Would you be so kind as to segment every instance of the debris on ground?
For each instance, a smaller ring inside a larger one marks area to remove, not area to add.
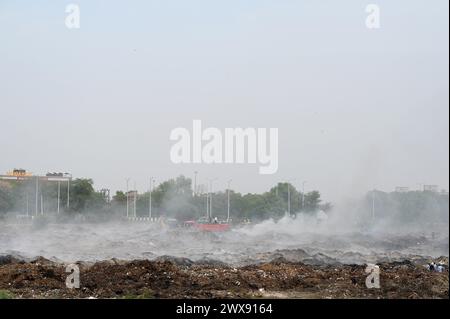
[[[175,258],[165,256],[154,261],[146,260],[123,261],[115,259],[93,263],[79,262],[80,276],[80,289],[70,289],[66,287],[66,265],[40,257],[30,261],[23,261],[5,256],[0,261],[0,290],[3,294],[17,298],[200,298],[445,298],[449,298],[448,258],[443,257],[429,262],[444,266],[442,271],[432,271],[411,261],[379,263],[380,273],[380,289],[370,289],[366,287],[366,278],[365,265],[347,264],[337,264],[319,265],[288,261],[281,257],[269,262],[240,267],[232,267],[222,263],[193,262],[187,259]],[[443,258],[447,264],[442,264]]]

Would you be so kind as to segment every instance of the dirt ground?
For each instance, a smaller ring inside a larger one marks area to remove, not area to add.
[[[0,295],[15,298],[444,298],[448,299],[449,277],[447,267],[444,273],[431,272],[421,265],[416,265],[408,261],[392,263],[380,264],[380,289],[368,289],[365,284],[366,276],[365,265],[315,266],[289,262],[281,259],[266,263],[238,268],[234,268],[221,264],[199,264],[178,258],[156,261],[141,260],[129,261],[112,260],[93,263],[78,263],[80,271],[80,289],[67,289],[65,283],[67,275],[64,265],[41,258],[28,262],[17,260],[12,257],[2,257],[0,264]]]

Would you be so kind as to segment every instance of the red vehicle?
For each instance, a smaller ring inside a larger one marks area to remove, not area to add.
[[[203,218],[196,221],[186,221],[185,224],[186,227],[192,227],[199,230],[209,232],[219,232],[228,231],[230,228],[230,224],[225,222],[220,222],[216,220],[211,222],[205,218]]]

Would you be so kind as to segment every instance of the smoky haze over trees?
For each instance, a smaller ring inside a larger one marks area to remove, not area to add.
[[[306,193],[304,197],[304,207],[302,210],[302,193],[296,190],[293,185],[286,183],[280,183],[267,192],[262,194],[243,194],[230,190],[230,218],[239,220],[243,219],[262,220],[269,218],[278,218],[283,217],[288,209],[288,184],[290,188],[291,206],[291,213],[311,213],[323,209],[328,209],[332,206],[328,203],[321,206],[320,192],[316,191]],[[152,215],[156,217],[163,216],[181,219],[195,219],[206,215],[207,193],[201,192],[194,194],[191,179],[182,176],[175,178],[162,183],[152,191]],[[213,194],[212,207],[212,215],[224,219],[226,218],[227,212],[228,195],[226,191],[224,192],[216,192]],[[136,204],[137,216],[148,216],[149,204],[149,192],[139,195]],[[122,211],[124,211],[126,206],[126,197],[125,192],[119,190],[113,198],[113,205],[122,206]]]
[[[449,195],[430,191],[422,191],[394,192],[388,193],[380,191],[369,192],[365,197],[362,210],[368,212],[373,211],[373,218],[377,220],[382,224],[389,224],[393,226],[406,228],[414,226],[414,224],[433,224],[442,228],[444,226],[448,228],[449,220]]]
[[[284,217],[289,209],[288,198],[290,198],[290,210],[292,215],[312,216],[321,211],[344,223],[348,223],[364,225],[369,220],[375,219],[378,225],[388,225],[398,227],[408,227],[425,224],[448,225],[449,195],[428,191],[392,192],[372,191],[349,209],[350,213],[333,209],[332,204],[321,199],[320,192],[316,190],[303,194],[290,183],[279,183],[265,193],[259,194],[243,194],[230,190],[230,216],[234,222],[246,219],[259,221],[272,218],[276,220]],[[70,191],[70,208],[67,208],[67,184],[61,184],[61,195],[60,200],[61,214],[66,217],[82,215],[106,220],[125,216],[127,199],[126,191],[117,191],[110,201],[99,191],[95,191],[92,179],[76,179],[71,182]],[[163,182],[152,190],[152,217],[175,218],[181,220],[197,219],[206,215],[207,193],[201,192],[194,194],[191,179],[181,176]],[[4,181],[0,185],[0,216],[5,216],[9,213],[25,213],[28,199],[28,208],[30,215],[35,213],[35,189],[33,183]],[[57,185],[53,183],[42,183],[39,188],[42,195],[45,214],[56,213],[57,201]],[[228,195],[226,191],[213,193],[212,216],[221,219],[226,219],[227,211]],[[136,196],[136,217],[149,217],[149,191]],[[129,215],[134,216],[134,198],[129,196]]]

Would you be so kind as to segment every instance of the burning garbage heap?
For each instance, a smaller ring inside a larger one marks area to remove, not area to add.
[[[80,288],[70,290],[66,285],[66,265],[40,257],[33,260],[24,261],[12,256],[2,256],[0,260],[0,290],[3,296],[15,298],[246,298],[259,297],[282,298],[449,298],[448,258],[442,257],[429,262],[442,266],[442,271],[432,271],[428,268],[408,261],[379,264],[380,274],[380,289],[369,289],[366,285],[365,265],[308,265],[279,258],[270,262],[240,267],[232,267],[220,262],[194,262],[186,258],[166,257],[152,261],[146,260],[123,261],[115,259],[93,263],[81,262],[76,263],[80,271]]]

